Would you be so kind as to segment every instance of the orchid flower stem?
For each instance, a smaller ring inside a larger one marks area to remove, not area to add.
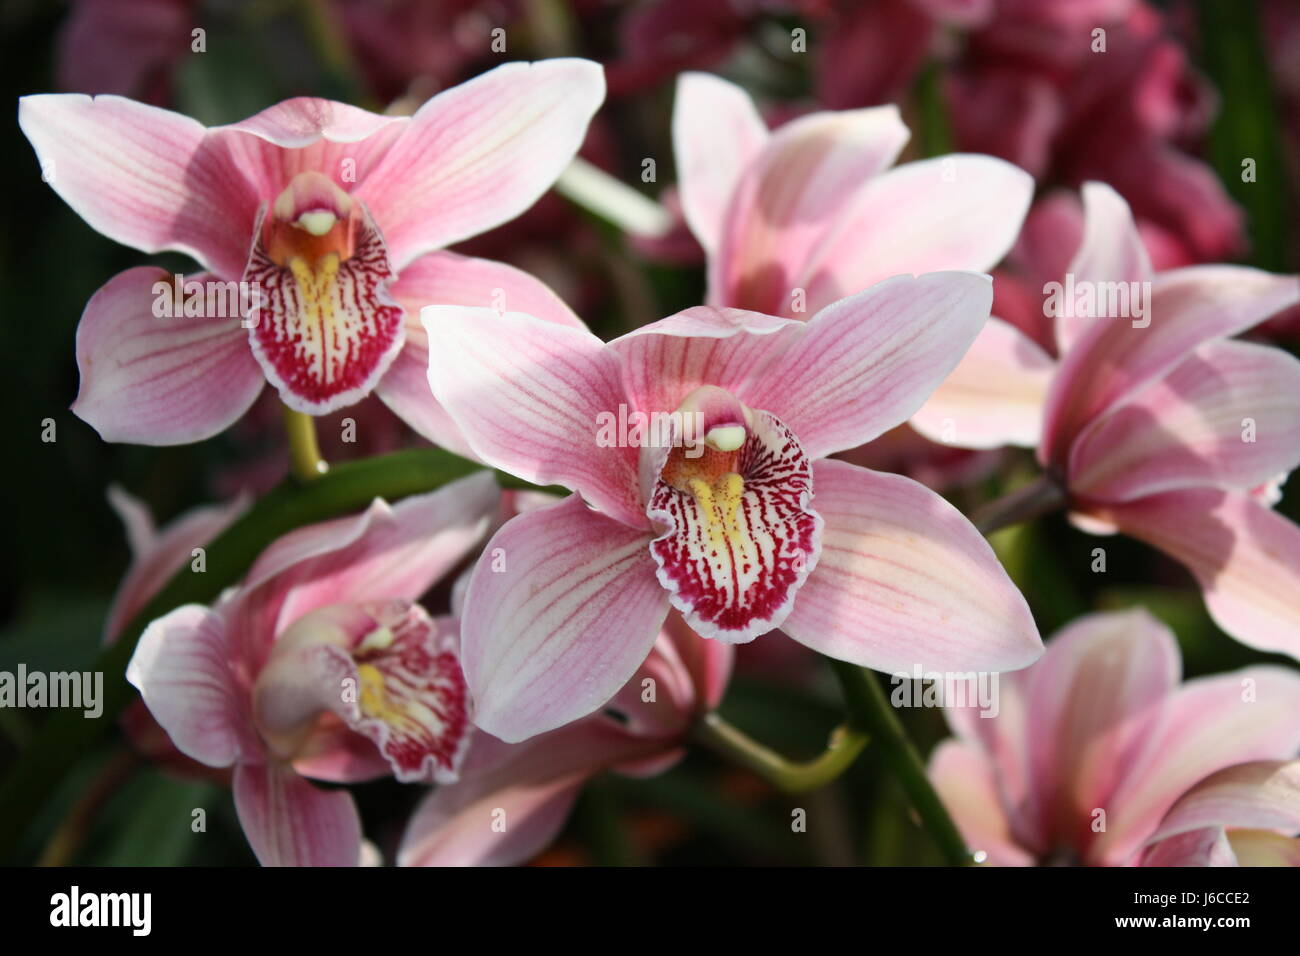
[[[785,792],[796,793],[817,789],[837,779],[856,759],[868,742],[867,734],[849,727],[840,727],[835,730],[825,751],[813,760],[800,763],[792,762],[749,737],[714,711],[700,718],[692,729],[691,736],[696,742],[744,766]]]
[[[328,470],[328,466],[321,456],[315,428],[314,417],[284,406],[284,419],[289,441],[291,474],[300,482],[306,483],[316,480]]]
[[[965,866],[974,862],[970,851],[929,780],[925,767],[875,676],[861,667],[832,659],[831,663],[841,684],[850,717],[850,724],[870,733],[880,753],[895,775],[925,829],[929,832],[948,865]]]
[[[1067,497],[1061,483],[1045,472],[1033,481],[981,507],[974,515],[971,520],[976,529],[986,536],[1001,529],[1059,510],[1067,504]]]
[[[576,157],[560,176],[555,185],[556,190],[576,204],[627,233],[648,238],[658,238],[669,232],[672,227],[672,217],[666,208],[585,160]]]
[[[72,862],[90,830],[99,811],[104,804],[141,764],[141,759],[131,750],[118,748],[105,762],[103,767],[82,793],[44,847],[37,865],[45,867],[65,866]]]

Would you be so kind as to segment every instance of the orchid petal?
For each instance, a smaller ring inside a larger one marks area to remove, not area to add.
[[[1149,282],[1153,276],[1151,263],[1127,202],[1110,186],[1095,181],[1083,184],[1081,194],[1084,210],[1084,229],[1082,241],[1067,269],[1067,275],[1072,275],[1076,283]],[[1104,321],[1093,317],[1063,313],[1056,318],[1056,338],[1059,351],[1064,355],[1095,322]]]
[[[746,310],[706,307],[694,307],[639,328],[610,342],[608,347],[622,359],[623,380],[628,398],[634,409],[648,413],[676,411],[688,394],[701,386],[713,385],[746,400],[750,387],[806,329],[806,324]]]
[[[369,206],[382,228],[395,266],[399,271],[419,255],[481,233],[514,218],[531,206],[553,183],[579,150],[589,121],[605,96],[601,67],[587,60],[558,58],[531,63],[508,63],[437,95],[422,106],[376,168],[357,188],[355,195]]]
[[[1132,769],[1106,802],[1108,828],[1096,836],[1091,859],[1097,863],[1124,863],[1157,829],[1172,805],[1198,781],[1225,767],[1251,761],[1288,759],[1300,748],[1300,676],[1277,666],[1257,666],[1226,674],[1194,679],[1184,684],[1165,702],[1161,725],[1149,735],[1145,759]]]
[[[1064,464],[1068,448],[1083,427],[1141,387],[1171,371],[1202,343],[1235,335],[1300,300],[1300,276],[1279,276],[1242,266],[1192,266],[1160,274],[1152,282],[1143,319],[1118,317],[1096,320],[1064,356],[1049,394],[1045,417],[1045,440],[1039,451],[1039,461]]]
[[[1106,501],[1126,501],[1160,492],[1200,485],[1227,486],[1247,490],[1279,474],[1289,473],[1300,461],[1300,408],[1294,398],[1300,391],[1300,361],[1277,348],[1236,341],[1216,341],[1202,345],[1169,373],[1085,428],[1071,450],[1068,474],[1072,492]]]
[[[738,395],[746,404],[772,412],[793,430],[809,456],[814,459],[862,445],[912,416],[958,363],[989,317],[992,294],[989,277],[967,273],[947,272],[914,277],[899,276],[824,308],[808,322],[805,334],[766,368],[760,380]]]
[[[890,166],[906,142],[909,134],[894,105],[840,112],[819,112],[799,118],[776,131],[739,180],[731,201],[716,253],[710,257],[710,304],[739,306],[773,314],[790,315],[795,288],[800,285],[809,255],[825,235],[826,222],[842,209],[846,194]]]
[[[95,293],[86,307],[78,327],[76,349],[82,384],[72,411],[95,428],[105,441],[171,446],[206,439],[226,429],[248,410],[266,382],[249,349],[239,314],[226,318],[195,317],[178,314],[158,315],[159,296],[165,296],[169,307],[181,312],[183,306],[173,300],[173,276],[152,267],[137,267],[118,274]],[[185,280],[186,287],[208,290],[212,275],[200,273]]]
[[[1096,808],[1111,807],[1110,798],[1144,756],[1148,740],[1160,725],[1163,701],[1179,686],[1180,662],[1175,635],[1145,611],[1092,614],[1066,627],[1049,642],[1043,660],[1028,672],[1027,726],[1031,727],[1029,779],[1033,781],[1027,813],[1037,831],[1073,847],[1086,847],[1092,839]]]
[[[240,823],[259,862],[264,866],[357,866],[361,858],[361,828],[359,816],[352,796],[345,790],[324,790],[311,784],[284,764],[241,765],[235,771],[233,789]]]
[[[814,465],[814,506],[824,521],[822,552],[819,563],[802,587],[783,629],[793,638],[829,656],[889,672],[910,674],[916,664],[928,670],[1008,670],[1026,666],[1042,653],[1041,641],[1025,600],[1006,575],[984,538],[947,502],[915,481],[830,460]]]
[[[1283,831],[1292,835],[1300,832],[1300,761],[1252,761],[1231,766],[1209,776],[1184,795],[1166,814],[1158,830],[1151,838],[1152,843],[1181,833],[1212,826]]]
[[[146,705],[180,751],[195,760],[212,767],[226,767],[240,759],[258,754],[234,681],[226,623],[220,614],[198,605],[185,605],[152,622],[143,632],[127,668],[126,679],[140,691]]]
[[[1015,327],[995,317],[990,318],[960,362],[909,421],[912,427],[931,440],[964,448],[986,449],[1009,445],[1032,447],[1038,443],[1042,429],[1042,409],[1055,367],[1055,360]]]
[[[248,502],[243,496],[226,504],[201,507],[187,512],[160,531],[154,531],[152,519],[145,505],[116,486],[111,486],[108,493],[110,502],[126,525],[133,554],[131,566],[120,584],[107,617],[104,632],[106,641],[114,640],[125,626],[163,587],[176,572],[194,557],[193,549],[206,546],[247,510]]]
[[[1022,170],[1002,160],[987,156],[957,154],[909,163],[883,173],[840,200],[847,206],[824,234],[791,284],[805,288],[810,309],[815,309],[895,275],[950,271],[987,271],[997,264],[1014,244],[1033,195],[1033,179]]]
[[[150,254],[168,250],[186,253],[223,278],[237,278],[247,257],[252,214],[258,202],[253,188],[222,159],[204,150],[205,128],[189,117],[113,95],[43,94],[20,99],[19,124],[37,152],[45,179],[76,213],[101,234]]]
[[[1211,827],[1181,834],[1162,841],[1149,848],[1141,857],[1141,865],[1149,867],[1231,867],[1239,864],[1227,832],[1221,827]]]
[[[317,608],[343,602],[387,599],[415,600],[462,561],[481,540],[496,509],[499,490],[491,474],[479,472],[428,493],[409,496],[390,506],[379,500],[360,518],[339,520],[316,526],[314,535],[291,541],[283,538],[261,555],[250,572],[249,581],[263,580],[281,560],[292,560],[295,551],[314,537],[321,543],[318,554],[305,554],[279,575],[274,589],[283,596],[279,619],[282,626]]]
[[[733,194],[745,170],[758,156],[768,138],[768,131],[747,92],[734,84],[710,74],[689,72],[679,75],[672,119],[672,132],[682,210],[691,231],[708,253],[717,251],[725,225],[725,216]]]
[[[510,265],[447,252],[424,254],[406,267],[389,291],[406,313],[406,339],[404,347],[378,385],[377,394],[399,416],[426,439],[464,456],[470,448],[449,415],[434,399],[428,383],[428,338],[420,319],[420,310],[427,305],[435,304],[515,310],[557,324],[582,328],[582,323],[556,294],[535,277]]]
[[[462,634],[463,665],[475,708],[474,723],[503,740],[518,741],[587,715],[605,703],[623,686],[649,654],[668,609],[668,597],[657,580],[648,549],[649,536],[588,509],[579,498],[573,495],[558,504],[514,517],[492,538],[474,570],[466,597]]]
[[[989,864],[1000,866],[1030,866],[1034,861],[1030,854],[1017,844],[1001,802],[992,766],[985,757],[971,747],[954,740],[948,740],[941,743],[931,755],[928,768],[930,780],[972,853],[984,853]]]
[[[560,484],[582,494],[593,506],[634,528],[647,526],[639,491],[639,449],[632,447],[601,447],[598,440],[602,416],[616,415],[625,402],[618,359],[596,337],[582,329],[565,327],[523,314],[452,306],[429,306],[421,314],[430,341],[429,382],[435,398],[449,412],[478,458],[537,485]]]
[[[1260,650],[1281,652],[1300,659],[1300,610],[1293,596],[1300,592],[1300,528],[1245,493],[1227,493],[1207,488],[1163,493],[1123,504],[1093,507],[1097,516],[1187,565],[1200,583],[1207,608],[1218,625],[1238,640]]]

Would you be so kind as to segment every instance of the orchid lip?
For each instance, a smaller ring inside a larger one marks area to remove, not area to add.
[[[405,339],[404,312],[388,292],[395,275],[382,234],[366,208],[323,174],[310,171],[298,174],[259,217],[244,280],[260,290],[260,310],[248,333],[254,356],[289,408],[317,416],[360,401],[373,389],[402,348]]]
[[[670,600],[698,633],[731,642],[743,642],[780,625],[793,606],[794,596],[820,556],[821,518],[812,510],[812,464],[789,429],[768,412],[749,409],[721,388],[707,387],[692,392],[682,404],[682,410],[703,412],[707,426],[702,449],[672,448],[667,452],[647,505],[647,514],[663,532],[650,544],[660,583],[669,591]]]
[[[289,761],[306,752],[329,711],[355,732],[369,738],[391,765],[396,778],[405,782],[453,780],[467,740],[468,716],[464,680],[451,637],[417,605],[397,600],[323,607],[303,616],[281,635],[254,688],[254,711],[260,733],[273,753]]]

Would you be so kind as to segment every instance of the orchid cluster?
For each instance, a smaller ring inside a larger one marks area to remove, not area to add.
[[[1173,256],[1168,203],[1126,201],[1133,170],[1078,155],[1079,188],[1035,196],[1083,90],[1031,60],[1019,122],[1037,139],[1015,151],[919,155],[903,109],[844,102],[885,77],[822,77],[824,108],[769,121],[747,89],[715,72],[679,72],[670,117],[677,186],[659,204],[577,157],[608,93],[601,64],[562,57],[504,64],[384,113],[314,96],[286,99],[238,122],[216,126],[120,95],[44,94],[23,97],[18,120],[50,188],[97,233],[147,255],[179,253],[195,263],[185,274],[142,262],[108,279],[86,303],[74,340],[80,387],[71,411],[106,443],[185,446],[244,427],[267,401],[282,408],[290,473],[270,494],[203,507],[156,531],[147,505],[113,488],[135,557],[107,616],[104,653],[129,685],[116,714],[133,749],[172,774],[228,785],[247,845],[262,865],[504,865],[530,862],[557,840],[587,783],[609,772],[644,781],[703,751],[780,791],[829,786],[879,746],[946,862],[994,865],[1300,865],[1300,529],[1276,509],[1285,477],[1300,464],[1300,361],[1253,331],[1300,302],[1300,277],[1194,258],[1229,246],[1204,235]],[[1120,535],[1151,546],[1191,572],[1221,640],[1273,655],[1234,672],[1182,679],[1179,638],[1139,604],[1079,614],[1052,637],[1015,550],[1057,511],[1090,535]],[[523,266],[477,255],[554,187],[625,230],[629,254],[663,262],[673,234],[703,259],[704,287],[682,311],[609,323]],[[820,688],[820,661],[842,681],[843,721],[820,756],[797,763],[724,717],[734,672]],[[898,3],[875,5],[919,50],[940,26],[972,31],[956,79],[963,136],[1016,85],[986,64],[997,18],[1030,17],[1029,4]],[[989,678],[996,700],[940,699],[951,734],[922,762],[891,709],[887,684],[934,675]],[[340,416],[355,429],[395,417],[408,448],[326,463],[316,435]],[[357,785],[383,779],[411,794],[401,819],[372,819]],[[844,12],[843,45],[886,28]]]

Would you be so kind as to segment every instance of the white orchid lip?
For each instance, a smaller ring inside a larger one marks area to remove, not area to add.
[[[668,452],[647,506],[647,515],[666,530],[650,544],[660,580],[675,605],[700,634],[740,643],[778,626],[793,606],[794,596],[816,562],[820,549],[821,518],[812,510],[812,466],[792,432],[768,412],[750,409],[724,389],[706,385],[687,395],[680,408],[683,423],[697,413],[703,420],[703,448],[677,445]]]

